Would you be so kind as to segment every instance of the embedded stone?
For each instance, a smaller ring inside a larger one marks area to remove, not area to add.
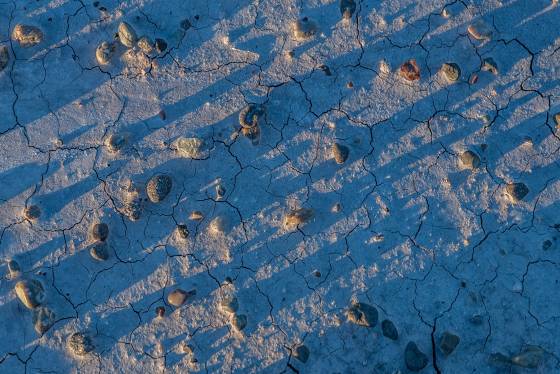
[[[31,309],[35,308],[45,301],[46,295],[44,288],[41,282],[34,279],[24,280],[17,282],[15,286],[15,290],[16,294],[20,300],[27,308]]]
[[[302,344],[296,347],[293,351],[293,356],[297,359],[303,363],[305,363],[308,361],[310,354],[308,347]]]
[[[470,35],[474,38],[478,40],[488,40],[491,38],[492,34],[492,30],[484,21],[480,20],[479,20],[474,23],[468,26],[467,30]]]
[[[373,327],[377,324],[378,318],[378,312],[375,307],[365,303],[357,302],[351,306],[347,312],[347,317],[349,321],[355,324],[366,327]]]
[[[388,338],[392,340],[397,340],[398,338],[398,331],[395,326],[393,322],[387,319],[384,319],[381,324],[383,335]]]
[[[332,147],[332,151],[333,157],[335,160],[337,164],[342,164],[348,159],[349,153],[349,149],[347,146],[339,144],[340,143],[334,143]]]
[[[460,160],[463,165],[467,168],[472,170],[478,168],[480,164],[480,157],[475,153],[473,151],[467,150],[460,155]]]
[[[232,326],[238,331],[242,331],[247,325],[247,316],[243,314],[237,314],[235,315],[234,315],[231,321]]]
[[[158,203],[164,200],[166,196],[170,193],[172,186],[172,179],[167,175],[161,174],[157,174],[150,179],[147,184],[146,189],[147,195],[149,199],[152,203]]]
[[[29,220],[31,221],[35,221],[39,219],[41,214],[41,212],[40,208],[36,205],[30,205],[24,208],[24,217]]]
[[[109,151],[113,153],[117,153],[118,152],[124,148],[128,140],[126,135],[124,134],[111,134],[110,136],[106,138],[105,142],[105,146],[107,147]]]
[[[178,288],[170,293],[169,294],[167,298],[168,303],[173,306],[178,307],[182,306],[187,300],[195,295],[196,295],[196,290],[185,291],[181,289]]]
[[[76,332],[71,335],[67,340],[67,344],[68,350],[72,353],[77,356],[84,356],[95,349],[92,340],[89,336],[82,332]]]
[[[10,259],[7,263],[9,274],[11,279],[15,279],[21,275],[21,267],[19,263],[15,260],[14,259]]]
[[[458,81],[461,75],[461,70],[459,66],[455,63],[450,62],[452,63],[444,63],[442,66],[441,70],[445,77],[449,82],[453,82]]]
[[[137,45],[144,53],[149,54],[154,51],[154,45],[152,41],[146,36],[144,36],[137,40]]]
[[[405,349],[405,363],[408,369],[412,371],[417,372],[421,370],[428,365],[428,357],[417,347],[416,343],[411,341],[407,345]]]
[[[106,240],[109,234],[109,228],[107,224],[105,223],[97,223],[92,226],[91,231],[91,235],[94,240],[102,242]]]
[[[105,65],[110,63],[112,58],[115,51],[115,45],[106,41],[103,41],[96,49],[96,54],[95,52],[97,62],[102,65]]]
[[[179,224],[178,226],[177,224],[176,230],[177,234],[180,239],[185,240],[189,237],[189,231],[187,226],[183,224]]]
[[[99,261],[104,261],[108,259],[109,257],[109,251],[108,246],[106,242],[101,241],[96,243],[95,243],[91,246],[90,251],[90,253],[91,257]]]
[[[482,63],[481,70],[490,72],[495,75],[497,75],[499,72],[497,63],[491,58],[489,57],[490,58],[485,58]]]
[[[25,48],[34,46],[42,42],[44,37],[43,32],[36,26],[17,24],[14,28],[12,32],[12,39],[18,42],[21,46]]]
[[[399,70],[399,75],[408,81],[415,81],[420,79],[420,70],[415,60],[411,59],[402,64]]]
[[[455,349],[459,343],[460,341],[460,337],[447,331],[442,334],[439,347],[442,352],[447,356],[451,354]]]
[[[290,227],[294,227],[305,223],[309,221],[314,215],[313,209],[305,208],[298,208],[300,209],[291,210],[285,217],[284,221],[286,226]]]
[[[177,151],[182,157],[195,159],[200,157],[200,155],[204,142],[202,139],[196,138],[187,138],[181,137],[176,140],[175,144]]]
[[[53,325],[55,321],[55,314],[52,310],[47,307],[41,306],[35,308],[33,312],[32,321],[35,329],[38,334],[43,334],[49,330]]]
[[[348,20],[348,19],[352,18],[353,15],[356,9],[356,4],[355,0],[341,0],[340,3],[340,11],[342,15],[343,19]]]
[[[543,360],[544,356],[544,351],[540,346],[529,345],[523,349],[520,353],[511,357],[511,363],[514,365],[525,368],[537,368]]]
[[[229,313],[236,313],[239,307],[238,299],[236,297],[232,296],[227,296],[220,302],[220,306],[222,310]]]
[[[520,201],[528,194],[529,190],[527,186],[524,183],[518,182],[514,183],[510,183],[506,185],[506,193],[514,202],[518,202]]]
[[[155,41],[155,48],[158,53],[163,53],[167,48],[167,43],[165,40],[160,38],[156,38]]]

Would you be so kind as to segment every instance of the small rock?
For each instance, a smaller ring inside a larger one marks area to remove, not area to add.
[[[29,309],[33,309],[40,305],[45,299],[46,295],[44,288],[41,282],[34,279],[28,280],[23,280],[16,283],[15,288],[16,294],[22,303]]]
[[[495,75],[497,75],[499,72],[497,64],[492,58],[487,58],[483,60],[481,68],[482,71],[488,71]]]
[[[373,327],[377,324],[378,318],[378,312],[375,307],[365,303],[357,302],[351,306],[347,312],[347,317],[349,321],[358,325],[366,327]]]
[[[107,137],[105,141],[105,145],[108,149],[110,152],[115,153],[119,152],[120,150],[124,148],[127,142],[128,138],[125,134],[113,134],[108,137]]]
[[[109,257],[109,251],[107,243],[103,241],[101,241],[93,244],[90,249],[90,253],[91,257],[99,261],[104,261],[108,259]]]
[[[55,314],[52,310],[47,307],[41,306],[35,308],[33,312],[32,321],[35,329],[38,334],[43,334],[51,328],[55,321]]]
[[[165,121],[166,119],[166,113],[163,109],[158,112],[158,116],[159,116],[161,120]]]
[[[96,49],[96,54],[95,52],[97,62],[102,65],[105,65],[110,63],[113,55],[115,51],[115,45],[106,41],[103,41]]]
[[[146,188],[146,192],[149,199],[152,203],[158,203],[164,200],[166,196],[170,193],[172,186],[172,180],[170,176],[163,174],[157,174],[152,177],[148,182]]]
[[[196,138],[189,138],[179,137],[175,142],[175,146],[179,154],[183,157],[195,159],[200,157],[200,155],[204,142],[202,139]]]
[[[545,250],[549,250],[551,248],[553,244],[551,240],[545,240],[542,245],[542,249]]]
[[[158,53],[163,53],[167,48],[167,43],[164,39],[158,38],[156,38],[155,41],[155,48]]]
[[[478,314],[473,314],[469,319],[470,322],[475,325],[480,325],[484,322],[484,318],[482,315]]]
[[[123,214],[127,216],[131,221],[136,221],[141,218],[142,206],[142,202],[139,196],[134,197],[136,198],[132,198],[125,202],[125,203],[122,210]]]
[[[340,3],[340,9],[343,19],[347,20],[351,18],[354,13],[356,9],[356,5],[355,0],[341,0]]]
[[[91,235],[94,240],[102,242],[106,240],[109,234],[109,229],[107,224],[105,223],[97,223],[92,226],[91,231]]]
[[[459,66],[455,63],[444,63],[442,66],[441,70],[444,75],[449,82],[453,82],[458,81],[461,75],[461,70]]]
[[[484,21],[480,20],[479,20],[467,27],[467,29],[468,33],[474,38],[478,40],[488,40],[491,38],[492,34],[492,30]]]
[[[203,213],[199,211],[194,211],[190,213],[189,219],[192,220],[199,221],[203,219],[204,217]]]
[[[154,45],[152,41],[146,36],[142,36],[137,42],[137,45],[144,53],[148,54],[152,53],[154,49]]]
[[[420,70],[415,60],[414,59],[410,59],[401,65],[399,72],[400,76],[409,81],[415,81],[420,79]]]
[[[186,291],[183,290],[178,288],[170,293],[167,298],[168,303],[173,306],[178,307],[182,306],[188,299],[196,295],[196,290]]]
[[[225,187],[221,184],[217,184],[215,188],[216,190],[216,198],[217,200],[221,200],[225,195],[226,191]]]
[[[247,316],[243,314],[237,314],[235,315],[234,315],[231,321],[232,326],[238,331],[242,331],[247,325]]]
[[[14,28],[12,32],[12,39],[18,42],[21,46],[25,48],[33,46],[41,43],[44,37],[43,33],[38,27],[34,26],[27,25],[17,24]]]
[[[244,128],[251,129],[257,127],[262,120],[265,114],[265,110],[263,106],[258,104],[250,104],[240,111],[239,116],[239,121],[240,125]]]
[[[516,183],[510,183],[506,185],[506,192],[509,197],[514,201],[512,202],[518,202],[520,201],[528,194],[529,190],[527,186],[523,183],[518,182]]]
[[[5,68],[8,64],[10,57],[9,50],[7,46],[6,45],[2,45],[1,47],[0,45],[0,72],[5,69]]]
[[[7,261],[7,263],[10,279],[14,279],[20,276],[21,274],[21,267],[17,261],[13,259],[11,259]]]
[[[511,363],[514,365],[525,368],[537,368],[543,360],[544,356],[544,350],[538,346],[529,345],[525,348],[517,355],[511,357]]]
[[[177,234],[180,239],[184,240],[188,239],[189,235],[189,231],[187,226],[183,224],[179,224],[178,226],[177,224],[176,230]]]
[[[332,206],[331,211],[334,213],[339,213],[342,209],[342,205],[340,203],[336,203]]]
[[[387,319],[384,319],[381,324],[383,335],[388,338],[392,340],[397,340],[398,338],[398,332],[393,322]]]
[[[118,27],[118,37],[121,43],[125,46],[129,48],[133,48],[137,40],[136,32],[134,30],[129,24],[125,22],[121,22]]]
[[[24,212],[24,214],[23,212],[25,218],[31,221],[35,221],[39,219],[41,214],[41,212],[40,208],[36,205],[30,205],[26,207],[25,206]]]
[[[319,65],[319,69],[320,69],[324,72],[326,76],[331,76],[332,74],[329,67],[325,65],[321,65],[320,67]]]
[[[447,356],[449,356],[455,349],[459,343],[460,342],[460,338],[456,335],[447,331],[442,334],[439,347],[442,352]]]
[[[191,22],[187,19],[185,19],[180,22],[180,27],[185,31],[191,28],[192,26]]]
[[[290,211],[285,217],[284,222],[287,227],[294,227],[305,223],[309,221],[314,215],[313,209],[305,208],[301,208]]]
[[[303,363],[305,363],[308,361],[310,354],[308,347],[302,344],[296,347],[293,351],[293,356],[297,359]]]
[[[405,351],[405,363],[408,369],[412,371],[417,372],[421,370],[428,365],[428,360],[427,355],[421,352],[415,343],[411,341],[407,345]]]
[[[92,341],[89,336],[82,332],[77,332],[69,336],[67,342],[67,346],[70,352],[77,356],[84,356],[95,349]]]
[[[235,297],[231,296],[227,296],[220,302],[220,306],[222,310],[229,313],[236,313],[239,307],[238,299]]]
[[[347,146],[339,144],[340,143],[334,143],[332,147],[332,153],[335,160],[337,164],[342,164],[348,159],[349,153],[349,149]]]
[[[163,306],[157,306],[155,310],[156,316],[160,318],[163,318],[165,314],[165,307]]]
[[[473,151],[467,150],[460,155],[460,160],[463,165],[467,168],[473,170],[479,167],[480,163],[480,157],[475,153]]]
[[[315,22],[311,20],[307,17],[303,17],[297,21],[293,24],[292,31],[293,35],[296,40],[304,40],[312,38],[317,32],[318,28]]]

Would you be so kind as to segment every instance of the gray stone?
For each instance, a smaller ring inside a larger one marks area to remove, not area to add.
[[[518,202],[520,201],[528,194],[529,190],[527,186],[524,183],[518,182],[514,183],[510,183],[506,185],[506,192],[514,202]]]
[[[392,340],[397,340],[398,338],[398,331],[395,326],[393,322],[387,319],[384,319],[381,324],[383,335],[388,338]]]
[[[40,305],[45,300],[46,296],[44,288],[41,282],[34,279],[28,280],[23,280],[16,283],[15,288],[16,294],[22,303],[29,309],[33,309]]]
[[[480,165],[480,157],[475,153],[472,151],[468,150],[464,152],[460,155],[460,157],[461,163],[467,168],[472,170],[478,168]]]
[[[303,363],[305,363],[308,361],[310,354],[308,347],[302,344],[296,347],[293,352],[294,357]]]
[[[77,356],[84,356],[95,349],[91,338],[86,334],[82,332],[76,332],[69,336],[67,340],[67,344],[68,350],[72,353]]]
[[[167,298],[168,303],[173,306],[178,307],[182,306],[187,300],[195,295],[196,295],[196,290],[186,291],[183,290],[178,288],[170,293]]]
[[[460,338],[456,335],[446,331],[442,334],[439,347],[442,352],[447,356],[451,354],[455,349],[459,343],[460,342]]]
[[[32,319],[34,327],[37,333],[43,334],[51,328],[55,321],[55,314],[52,310],[47,307],[41,306],[34,309]]]
[[[172,179],[167,175],[159,174],[154,176],[148,181],[146,189],[147,195],[151,202],[158,203],[165,199],[166,196],[170,193],[172,186]]]
[[[407,345],[405,351],[405,363],[408,369],[412,371],[417,372],[421,370],[428,365],[428,357],[422,352],[419,349],[415,343],[411,341]]]
[[[349,321],[358,325],[366,327],[373,327],[377,324],[378,318],[378,312],[375,307],[365,303],[358,302],[352,305],[349,309],[347,313],[347,317]]]

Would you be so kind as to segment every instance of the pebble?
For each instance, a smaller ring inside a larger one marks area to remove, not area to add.
[[[508,183],[506,186],[506,192],[509,197],[514,201],[512,202],[518,202],[520,201],[528,194],[529,190],[527,186],[524,183],[518,182],[514,183]]]
[[[250,129],[254,128],[258,126],[265,113],[265,109],[262,105],[254,104],[250,104],[240,111],[239,116],[239,123],[243,128]]]
[[[236,297],[232,296],[227,296],[220,302],[220,306],[223,311],[230,313],[236,313],[239,307],[238,299]]]
[[[353,15],[356,9],[356,5],[355,0],[341,0],[340,3],[340,9],[343,19],[347,20],[351,18],[352,18]]]
[[[547,239],[548,240],[545,240],[542,244],[542,249],[545,250],[549,250],[552,246],[553,245],[552,241]]]
[[[44,288],[41,282],[34,279],[28,280],[23,280],[16,283],[15,288],[16,294],[22,303],[29,309],[33,309],[40,305],[44,301],[46,296]]]
[[[415,60],[414,59],[410,59],[401,65],[399,72],[400,76],[409,81],[415,81],[420,79],[420,70]]]
[[[384,319],[381,324],[383,335],[388,338],[392,340],[397,340],[398,338],[398,331],[395,326],[393,322],[387,319]]]
[[[127,136],[123,134],[111,134],[110,136],[106,138],[105,142],[105,146],[107,147],[109,151],[113,153],[117,153],[118,152],[124,148],[127,142]]]
[[[407,345],[405,351],[405,363],[408,369],[412,371],[417,372],[421,370],[428,365],[428,357],[421,351],[419,349],[415,343],[411,341]]]
[[[217,184],[215,188],[216,190],[216,198],[217,200],[221,200],[225,195],[226,191],[225,187],[221,184]]]
[[[90,249],[90,253],[91,257],[99,261],[104,261],[108,259],[109,257],[109,251],[107,243],[103,241],[101,241],[93,244]]]
[[[293,26],[293,35],[296,40],[304,40],[312,38],[317,32],[318,28],[315,22],[307,17],[303,17],[295,22]]]
[[[300,361],[300,362],[305,363],[308,361],[310,354],[308,347],[302,344],[296,347],[293,352],[294,357]]]
[[[468,26],[467,30],[470,35],[474,38],[478,40],[488,40],[491,38],[492,34],[492,30],[486,23],[481,20],[479,20],[474,23]]]
[[[484,322],[484,318],[482,315],[478,314],[473,314],[469,319],[470,322],[475,325],[480,325]]]
[[[347,317],[349,321],[358,325],[366,327],[373,327],[377,324],[378,318],[378,312],[375,307],[365,303],[357,302],[350,307],[347,313]]]
[[[67,346],[70,352],[78,356],[84,356],[95,349],[92,341],[89,336],[82,332],[76,332],[69,336],[67,340]]]
[[[125,46],[131,48],[133,48],[136,42],[137,38],[136,33],[133,28],[129,24],[125,22],[121,22],[118,27],[118,36],[121,43]]]
[[[156,316],[160,318],[163,318],[165,314],[165,307],[163,306],[157,306],[155,310]]]
[[[185,19],[180,22],[180,27],[185,31],[191,28],[192,26],[191,22],[187,19]]]
[[[137,45],[144,53],[149,54],[154,51],[154,45],[150,39],[146,36],[144,36],[137,40]]]
[[[95,52],[97,62],[102,65],[105,65],[110,63],[115,50],[115,45],[106,41],[103,41],[96,49],[96,54]]]
[[[178,288],[170,293],[169,294],[167,298],[168,303],[173,306],[178,307],[182,306],[188,299],[196,295],[196,290],[185,291],[181,289]]]
[[[11,259],[7,261],[7,263],[9,274],[11,279],[15,279],[21,275],[21,267],[19,263],[15,260]]]
[[[194,211],[190,213],[189,219],[192,220],[199,221],[203,219],[204,217],[203,213],[200,211]]]
[[[43,306],[38,306],[40,307],[35,308],[33,312],[32,321],[35,329],[38,334],[43,334],[49,330],[53,325],[55,321],[55,314],[52,310],[47,307]]]
[[[449,82],[453,82],[458,81],[461,75],[461,70],[459,66],[455,63],[450,62],[452,63],[444,63],[442,66],[441,70],[446,78]]]
[[[339,144],[340,143],[334,143],[332,147],[332,153],[335,160],[337,164],[342,164],[348,159],[349,153],[349,149],[347,146]]]
[[[0,72],[5,69],[8,64],[10,56],[8,47],[6,45],[2,45],[1,47],[0,45]]]
[[[43,33],[38,27],[34,26],[27,25],[17,24],[14,28],[12,32],[12,39],[17,41],[20,45],[25,48],[33,46],[38,44],[42,42],[44,37]]]
[[[481,70],[490,72],[496,76],[499,72],[497,63],[491,58],[489,57],[490,58],[485,58],[482,63]]]
[[[195,159],[199,157],[201,151],[204,144],[204,140],[197,138],[187,138],[181,137],[176,140],[175,144],[177,151],[182,157]]]
[[[179,224],[176,228],[177,235],[178,235],[180,239],[185,240],[189,237],[189,231],[187,226],[183,224]]]
[[[467,150],[460,155],[460,160],[463,165],[467,168],[472,170],[478,168],[480,164],[480,157],[475,153],[473,151]]]
[[[91,231],[92,238],[97,241],[102,241],[102,242],[106,240],[109,234],[109,228],[107,224],[105,223],[97,223],[92,226]]]
[[[243,314],[237,314],[235,315],[234,315],[231,321],[232,326],[238,331],[242,331],[247,325],[247,316]]]
[[[124,214],[132,221],[136,221],[141,218],[142,206],[142,202],[139,196],[137,196],[127,201],[126,201],[123,207],[123,214]]]
[[[167,175],[161,174],[157,174],[152,177],[148,182],[146,188],[146,192],[149,199],[152,203],[158,203],[164,200],[166,196],[170,193],[172,186],[172,179]]]
[[[538,346],[530,345],[523,349],[520,353],[511,357],[511,363],[514,365],[525,368],[537,368],[543,360],[544,356],[544,350]]]
[[[167,43],[165,40],[160,38],[156,38],[155,41],[155,48],[158,53],[163,53],[167,48]]]
[[[456,335],[447,331],[442,334],[439,347],[442,352],[447,356],[449,356],[456,348],[460,341],[460,337]]]
[[[307,208],[298,208],[300,209],[291,210],[286,216],[284,220],[286,226],[290,227],[294,227],[307,222],[315,215],[313,209]]]
[[[40,208],[36,205],[28,205],[24,210],[24,217],[29,220],[31,221],[35,221],[40,218],[41,212]]]

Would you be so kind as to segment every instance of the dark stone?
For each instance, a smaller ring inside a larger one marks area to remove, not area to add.
[[[302,362],[302,363],[306,363],[308,360],[310,353],[309,349],[304,345],[303,344],[296,347],[293,354],[295,358]]]
[[[415,343],[411,341],[407,345],[405,351],[405,362],[408,369],[412,371],[417,372],[421,370],[428,365],[428,357],[422,352],[419,349]]]
[[[442,352],[447,356],[451,354],[455,349],[459,343],[460,342],[460,338],[456,335],[446,331],[442,335],[439,347]]]
[[[158,38],[156,38],[155,41],[155,48],[158,53],[163,53],[167,48],[167,43],[164,39]]]
[[[351,306],[347,313],[349,321],[361,326],[368,327],[373,327],[377,324],[378,318],[378,312],[376,308],[368,304],[358,302]]]
[[[383,334],[386,337],[392,340],[397,340],[398,338],[398,332],[393,322],[387,319],[386,319],[384,320],[383,320],[381,325]]]

